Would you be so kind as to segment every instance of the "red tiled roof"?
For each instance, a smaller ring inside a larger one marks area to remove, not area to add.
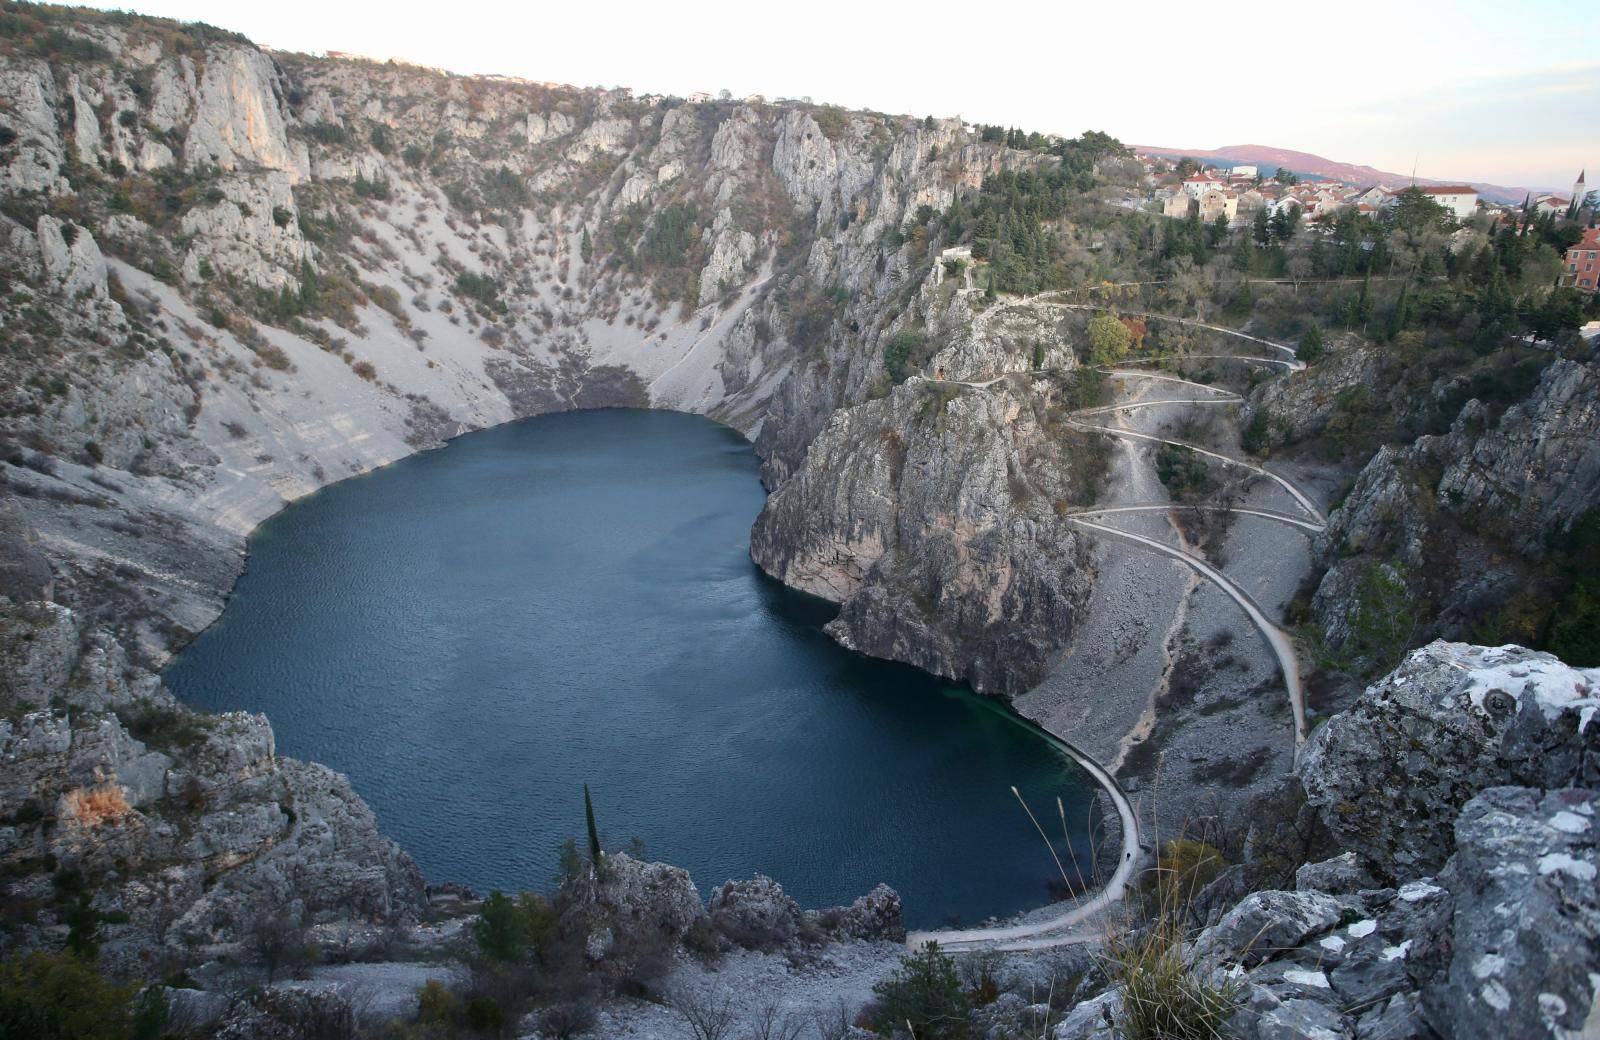
[[[1476,188],[1465,185],[1445,185],[1443,186],[1431,186],[1422,188],[1424,193],[1430,195],[1446,195],[1477,194]]]

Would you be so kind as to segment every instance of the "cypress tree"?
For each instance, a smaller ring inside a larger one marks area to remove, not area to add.
[[[595,819],[589,787],[584,783],[584,795],[587,831],[592,866],[597,878],[602,874],[602,852]]]

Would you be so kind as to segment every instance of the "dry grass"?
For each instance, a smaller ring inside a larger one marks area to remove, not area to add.
[[[1111,1016],[1112,1031],[1121,1040],[1220,1040],[1230,1035],[1225,1028],[1239,1005],[1237,986],[1229,980],[1214,980],[1211,965],[1186,962],[1183,945],[1190,937],[1189,904],[1225,864],[1222,855],[1212,845],[1180,836],[1166,843],[1156,865],[1141,880],[1142,898],[1127,901],[1123,915],[1106,917],[1101,951],[1095,956],[1100,969],[1121,997],[1121,1008]],[[1072,879],[1037,817],[1013,788],[1013,792],[1052,853],[1064,884],[1071,886]],[[1063,835],[1069,854],[1072,848],[1063,808],[1058,798]],[[1074,857],[1073,870],[1081,887],[1083,875]]]
[[[106,783],[90,789],[78,789],[68,793],[66,800],[67,815],[75,819],[83,826],[93,828],[107,822],[117,821],[133,812],[132,807],[127,803],[123,789],[115,783]]]

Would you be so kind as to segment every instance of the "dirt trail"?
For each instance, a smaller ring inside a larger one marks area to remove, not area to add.
[[[1108,415],[1119,421],[1127,411],[1166,405],[1238,405],[1243,399],[1238,393],[1170,375],[1126,369],[1121,365],[1146,363],[1137,359],[1100,369],[1115,378],[1174,383],[1206,391],[1213,396],[1158,400],[1136,400],[1078,410],[1067,421],[1074,428],[1122,438],[1179,446],[1275,481],[1311,519],[1262,508],[1211,506],[1182,507],[1171,504],[1129,504],[1073,511],[1063,519],[1082,529],[1174,559],[1189,568],[1196,577],[1210,581],[1236,602],[1259,630],[1277,660],[1293,710],[1296,749],[1303,745],[1308,732],[1298,658],[1293,641],[1237,584],[1197,554],[1150,537],[1098,523],[1086,517],[1192,508],[1266,518],[1314,533],[1325,529],[1326,518],[1310,496],[1289,480],[1255,463],[1198,446],[1129,429],[1081,422],[1083,416]],[[1087,926],[1092,917],[1121,899],[1132,876],[1141,846],[1139,822],[1133,807],[1108,768],[1069,743],[1045,731],[1045,737],[1066,753],[1098,782],[1110,798],[1121,820],[1122,845],[1116,870],[1097,894],[1060,914],[1042,920],[1009,926],[915,932],[908,936],[908,945],[914,949],[931,940],[953,951],[985,949],[1005,951],[1035,950],[1096,941],[1103,936],[1099,929]],[[1295,372],[1305,367],[1289,346],[1201,321],[1151,313],[1130,312],[1142,317],[1173,321],[1234,336],[1287,354],[1286,359],[1231,355],[1188,355],[1184,357],[1224,358],[1277,365]],[[974,335],[998,314],[1019,306],[1035,305],[1077,310],[1097,310],[1102,308],[1044,300],[1048,293],[999,305],[974,318]],[[1004,373],[987,380],[929,380],[977,389],[989,388],[1013,375],[1038,375],[1030,372]],[[1187,594],[1195,590],[1193,577]]]

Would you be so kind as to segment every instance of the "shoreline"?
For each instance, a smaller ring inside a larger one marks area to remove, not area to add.
[[[749,449],[759,461],[754,442],[736,427],[709,415],[672,408],[608,406],[597,408],[579,408],[540,413],[482,427],[462,430],[439,443],[418,449],[367,470],[330,481],[300,496],[282,499],[277,508],[256,522],[244,539],[244,546],[237,550],[240,565],[220,600],[220,605],[209,623],[169,650],[158,671],[165,684],[169,670],[188,647],[221,624],[243,578],[255,560],[249,543],[260,535],[264,527],[290,507],[305,503],[324,491],[379,472],[421,455],[446,447],[466,435],[555,415],[581,411],[597,412],[608,411],[663,412],[697,416],[737,435],[741,446]],[[1114,807],[1128,804],[1126,798],[1109,774],[1085,752],[1020,713],[1008,698],[980,694],[966,684],[904,662],[875,657],[843,644],[829,634],[829,644],[868,660],[903,665],[930,679],[957,687],[961,691],[1067,759],[1094,785],[1089,805],[1091,834],[1095,833],[1106,810],[1102,797]],[[1049,900],[1015,910],[987,916],[988,921],[1018,921],[1048,910],[1053,905]],[[785,592],[811,595],[781,581],[750,560],[750,564],[763,580],[773,580]],[[216,711],[196,705],[187,698],[178,698],[187,710],[204,715],[215,715]],[[461,883],[456,878],[426,878],[429,887]],[[1138,831],[1130,815],[1123,818],[1123,838]],[[936,906],[926,914],[916,915],[928,921],[947,918]],[[813,597],[836,613],[839,604],[820,597]],[[1099,872],[1092,867],[1084,875],[1091,879]],[[319,761],[315,753],[303,760],[315,764]],[[240,710],[260,713],[259,709],[245,705]],[[814,626],[826,636],[824,624]],[[1133,858],[1123,848],[1122,859]],[[395,843],[404,852],[405,844]],[[1089,887],[1084,894],[1098,890]],[[771,494],[763,487],[763,496]]]

